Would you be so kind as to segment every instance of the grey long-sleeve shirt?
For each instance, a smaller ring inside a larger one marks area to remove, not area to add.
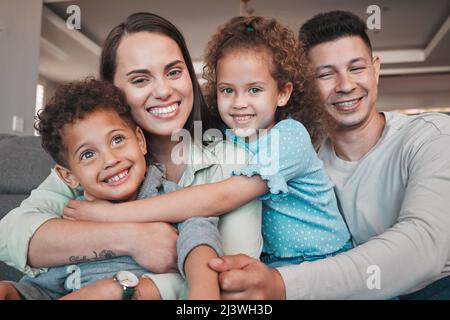
[[[359,161],[349,162],[337,157],[329,140],[319,149],[319,156],[324,162],[325,168],[335,184],[335,190],[343,213],[357,247],[338,256],[310,263],[279,268],[286,286],[286,298],[294,299],[384,299],[419,290],[434,281],[450,274],[450,117],[440,114],[425,114],[417,116],[407,116],[385,112],[386,125],[382,136],[376,145]]]
[[[181,275],[185,278],[184,265],[186,259],[191,250],[200,245],[207,245],[216,251],[218,256],[222,256],[223,254],[218,226],[219,217],[194,217],[182,222],[177,225],[179,236],[177,242],[178,268]],[[154,166],[149,166],[146,177],[141,187],[138,195],[138,199],[143,199],[174,191],[180,188],[176,183],[163,179],[163,174],[159,169]]]

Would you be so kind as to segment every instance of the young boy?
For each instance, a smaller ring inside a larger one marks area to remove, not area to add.
[[[42,137],[42,145],[57,163],[54,169],[65,184],[74,190],[79,199],[84,197],[115,202],[130,201],[176,190],[177,184],[162,179],[162,174],[155,166],[148,166],[145,156],[147,152],[144,134],[134,121],[129,108],[121,92],[110,83],[88,79],[84,81],[70,83],[60,87],[53,98],[39,115],[36,127]],[[107,252],[103,252],[103,260],[51,268],[34,278],[26,276],[18,282],[0,282],[0,299],[132,299],[159,299],[160,295],[149,271],[141,267],[130,257],[116,257]],[[190,273],[187,280],[202,278],[202,283],[195,281],[189,284],[189,299],[219,299],[218,279],[215,273],[207,281],[203,275],[212,275],[206,264],[212,256],[222,255],[217,226],[217,218],[195,218],[186,221],[179,225],[179,238],[178,251],[180,273],[184,276],[184,269],[194,265],[194,273]],[[202,242],[192,243],[183,235],[189,231],[189,239],[193,238],[192,233],[197,233]]]

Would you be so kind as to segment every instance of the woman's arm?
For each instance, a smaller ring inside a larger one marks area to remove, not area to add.
[[[60,219],[54,219],[45,223],[39,228],[31,239],[28,254],[28,264],[34,268],[71,264],[108,259],[118,256],[132,256],[141,266],[154,272],[167,272],[176,270],[176,247],[177,233],[173,227],[165,223],[104,223],[71,221]]]
[[[249,178],[244,176],[237,176],[218,182],[193,186],[151,198],[115,204],[104,201],[93,202],[83,201],[70,201],[64,210],[64,218],[89,221],[103,221],[120,222],[125,221],[142,222],[161,221],[173,223],[183,221],[195,216],[218,216],[238,208],[264,194],[268,191],[267,184],[258,176]]]
[[[129,254],[145,266],[154,265],[153,270],[157,269],[167,271],[168,264],[175,270],[177,233],[168,224],[145,224],[141,225],[133,224],[100,225],[99,223],[76,223],[59,219],[64,206],[68,201],[76,196],[75,192],[68,188],[53,171],[48,178],[17,208],[8,213],[0,222],[0,259],[13,266],[23,272],[36,275],[44,270],[36,269],[43,266],[55,266],[78,260],[91,259],[109,250],[118,255]],[[159,246],[152,246],[149,254],[149,248],[142,248],[139,239],[152,242],[157,242]],[[158,260],[161,254],[164,259]]]

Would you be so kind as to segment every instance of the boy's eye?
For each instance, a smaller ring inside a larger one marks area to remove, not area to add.
[[[94,152],[90,151],[87,151],[83,152],[80,156],[80,160],[87,160],[93,157],[94,156]]]
[[[114,146],[123,142],[124,138],[121,136],[115,136],[112,140],[112,145]]]
[[[254,87],[252,88],[250,88],[249,91],[250,93],[255,94],[262,91],[260,88]]]

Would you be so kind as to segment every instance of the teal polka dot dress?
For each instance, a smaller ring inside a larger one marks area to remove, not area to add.
[[[249,143],[233,134],[231,130],[226,130],[226,135],[228,139],[242,146],[251,153],[252,157],[249,165],[233,173],[235,175],[244,175],[250,177],[259,174],[267,183],[269,192],[261,197],[263,201],[263,229],[264,243],[263,252],[273,257],[277,260],[297,258],[306,260],[310,257],[329,255],[341,249],[349,242],[350,236],[344,220],[338,209],[337,201],[333,188],[333,184],[323,169],[323,164],[317,155],[312,145],[308,132],[302,124],[292,119],[287,119],[276,124],[269,132],[258,139]]]

